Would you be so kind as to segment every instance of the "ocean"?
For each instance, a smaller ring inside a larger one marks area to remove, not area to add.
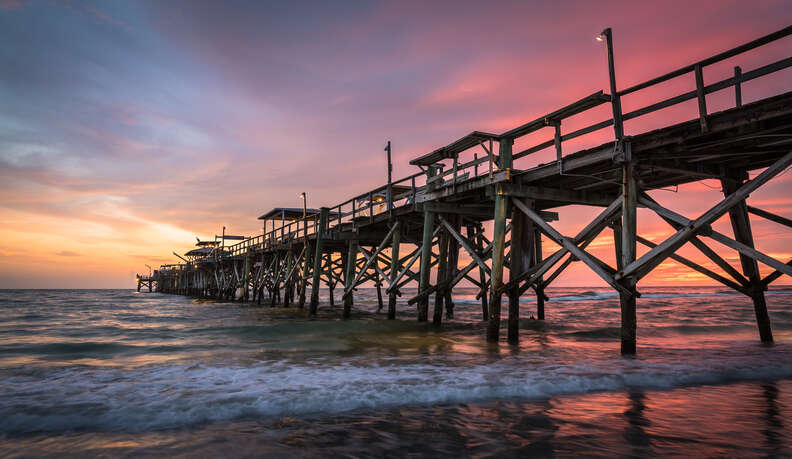
[[[760,344],[750,299],[718,287],[643,287],[638,302],[638,355],[632,359],[619,356],[619,297],[607,288],[550,288],[544,323],[532,319],[536,304],[530,296],[522,299],[521,341],[516,347],[503,342],[488,345],[480,305],[473,289],[455,291],[455,315],[440,328],[416,321],[415,309],[405,304],[412,291],[406,291],[394,322],[377,310],[375,289],[358,290],[352,320],[341,320],[341,307],[331,308],[324,296],[318,316],[312,319],[305,310],[205,300],[129,290],[0,290],[0,457],[54,456],[377,457],[675,456],[792,456],[792,288],[778,287],[766,293],[776,344],[768,346]]]

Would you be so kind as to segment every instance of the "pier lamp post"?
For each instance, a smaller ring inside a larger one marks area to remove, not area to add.
[[[149,276],[147,277],[151,278],[152,268],[147,264],[144,265],[149,269]]]
[[[387,191],[386,189],[387,197],[387,209],[389,212],[392,211],[392,174],[393,166],[392,168],[391,149],[391,141],[389,140],[384,150],[387,152]]]
[[[303,207],[303,224],[304,238],[307,238],[307,219],[306,221],[307,213],[307,196],[306,192],[302,192],[300,195],[301,199],[302,197]]]
[[[617,92],[616,85],[614,64],[612,31],[611,28],[605,28],[596,38],[597,41],[606,43],[608,62],[610,89],[612,101],[612,105],[615,135],[617,142],[621,141],[624,135],[622,113],[620,101],[620,97]]]

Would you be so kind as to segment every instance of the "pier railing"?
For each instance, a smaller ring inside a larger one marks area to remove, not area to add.
[[[392,210],[405,205],[413,205],[417,193],[425,185],[420,182],[424,173],[420,172],[393,182],[390,186],[384,185],[373,189],[334,206],[330,207],[328,223],[328,229],[345,228],[340,225],[349,225],[352,229],[364,219],[373,220],[375,215]],[[217,252],[206,256],[203,260],[226,256],[239,256],[253,251],[265,249],[292,241],[310,237],[316,234],[319,223],[319,215],[310,215],[287,223],[263,234],[248,238],[238,243],[222,248],[218,248]],[[388,189],[400,191],[388,193]]]
[[[748,71],[736,65],[732,76],[710,84],[704,84],[704,70],[713,65],[792,35],[792,25],[773,33],[657,77],[615,92],[615,96],[598,92],[499,135],[493,135],[490,139],[464,143],[463,138],[448,146],[441,160],[451,160],[452,164],[442,164],[444,170],[436,171],[428,180],[438,188],[457,185],[462,182],[487,175],[491,176],[500,170],[499,155],[493,142],[512,141],[548,127],[554,130],[553,138],[536,144],[512,154],[513,161],[555,146],[559,174],[563,174],[564,143],[615,125],[614,129],[618,141],[623,133],[623,123],[694,99],[698,100],[698,114],[703,134],[708,131],[707,120],[708,114],[706,96],[732,87],[734,91],[734,107],[742,106],[742,84],[749,81],[792,67],[792,55]],[[659,101],[622,114],[621,99],[626,96],[633,95],[683,75],[693,75],[695,89]],[[613,117],[566,133],[562,133],[562,122],[566,119],[589,111],[607,102],[611,102]],[[461,144],[462,148],[454,148],[455,144]],[[482,148],[473,153],[475,147]],[[462,157],[463,152],[467,158]]]
[[[440,150],[428,155],[422,171],[389,184],[383,185],[330,207],[328,229],[355,230],[358,225],[373,222],[376,215],[385,212],[391,212],[398,207],[415,204],[417,194],[430,185],[435,189],[451,186],[455,187],[464,182],[489,176],[503,169],[500,159],[504,140],[508,140],[510,146],[514,140],[548,127],[555,131],[552,139],[531,146],[511,155],[513,161],[555,146],[559,174],[564,174],[563,161],[563,143],[614,125],[617,143],[623,133],[623,123],[696,98],[702,132],[707,133],[707,95],[730,88],[734,90],[734,107],[742,106],[742,84],[749,81],[792,67],[792,55],[745,72],[738,66],[734,66],[734,76],[704,85],[704,70],[715,64],[792,35],[792,25],[742,45],[627,88],[610,95],[600,91],[499,135],[480,133],[473,133]],[[243,255],[249,252],[264,249],[316,234],[319,223],[319,215],[310,215],[227,247],[218,249],[203,259]],[[695,90],[682,93],[625,113],[621,110],[621,98],[651,88],[675,78],[693,74]],[[564,134],[561,123],[566,119],[589,111],[607,102],[611,102],[613,117]],[[470,155],[460,163],[461,154]],[[499,153],[495,151],[494,142],[498,142]],[[443,160],[451,160],[452,164],[443,164]],[[474,147],[481,147],[481,151],[473,152]]]

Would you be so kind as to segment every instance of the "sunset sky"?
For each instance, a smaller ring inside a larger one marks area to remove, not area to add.
[[[416,172],[409,160],[476,130],[500,133],[601,89],[609,93],[605,49],[594,38],[604,27],[613,27],[618,84],[624,88],[792,24],[792,4],[788,1],[574,2],[482,2],[478,1],[242,2],[105,2],[0,0],[0,288],[109,288],[133,286],[134,272],[177,260],[171,253],[189,251],[197,237],[212,238],[226,224],[230,233],[252,235],[262,231],[257,216],[276,206],[300,207],[299,192],[307,191],[309,207],[329,206],[386,182],[384,142],[393,141],[395,178]],[[722,198],[718,183],[710,182],[653,194],[661,202],[692,219]],[[786,173],[749,198],[753,204],[792,219],[792,174]],[[792,232],[777,224],[753,219],[757,247],[785,262],[792,257]],[[749,70],[790,54],[792,38],[716,67],[705,81],[728,77],[734,64]],[[792,90],[792,72],[788,69],[773,78],[745,85],[745,102]],[[670,262],[643,281],[648,284],[713,284]],[[695,105],[686,105],[626,127],[628,134],[696,117]],[[637,100],[625,99],[626,111],[694,87],[690,77]],[[558,229],[573,235],[597,209],[562,210]],[[670,228],[641,209],[638,228],[643,236],[659,242]],[[603,285],[599,277],[577,265],[557,285]],[[592,246],[606,260],[612,250],[608,233]],[[712,110],[727,108],[728,95],[712,97]],[[713,247],[738,266],[736,255],[712,242]],[[607,141],[613,132],[605,129],[591,144]],[[683,252],[710,267],[695,250]],[[731,235],[723,219],[716,228]]]

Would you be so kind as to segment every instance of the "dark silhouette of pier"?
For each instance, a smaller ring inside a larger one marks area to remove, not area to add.
[[[536,319],[544,320],[545,290],[571,263],[583,263],[619,294],[621,309],[621,349],[624,354],[636,353],[636,302],[639,281],[665,260],[672,259],[752,299],[761,341],[773,341],[764,291],[781,275],[792,275],[792,262],[779,261],[755,249],[749,213],[792,228],[791,220],[747,204],[747,197],[792,164],[792,91],[744,104],[742,100],[742,84],[792,67],[792,56],[748,70],[735,67],[733,76],[705,85],[704,72],[713,65],[791,35],[792,27],[787,28],[629,88],[617,89],[611,31],[607,28],[599,37],[607,47],[610,87],[500,134],[476,131],[409,162],[421,171],[400,180],[391,180],[390,141],[386,148],[389,158],[387,183],[333,206],[316,209],[279,207],[261,216],[265,233],[226,246],[227,235],[213,241],[199,241],[198,248],[181,256],[183,263],[161,266],[151,277],[159,292],[305,307],[317,313],[320,285],[329,288],[332,306],[338,288],[345,318],[350,316],[356,287],[373,281],[389,319],[395,319],[397,300],[406,285],[417,285],[419,293],[407,300],[417,308],[418,321],[429,321],[429,298],[434,295],[433,322],[438,325],[453,312],[453,288],[464,280],[478,288],[483,320],[488,320],[488,340],[499,339],[502,297],[508,298],[508,342],[519,341],[519,298],[527,292],[537,297]],[[712,178],[721,182],[724,197],[699,216],[687,217],[657,203],[646,192]],[[699,117],[632,136],[625,135],[623,123],[690,100],[697,100]],[[695,89],[629,112],[622,111],[621,99],[675,78],[691,78]],[[552,225],[559,215],[549,210],[570,205],[597,206],[602,211],[575,235],[563,235]],[[653,243],[636,233],[636,208],[650,208],[675,231],[663,242]],[[613,231],[616,266],[611,266],[585,249],[603,231]],[[569,118],[609,104],[612,117],[578,130],[564,130]],[[566,142],[605,129],[613,129],[613,141],[581,151],[567,151]],[[723,91],[733,94],[733,107],[713,114],[707,110],[707,95]],[[677,250],[689,242],[720,269],[716,272],[678,254]],[[547,149],[555,149],[556,160],[534,167],[520,168],[520,160]],[[549,140],[516,152],[515,140],[539,131],[551,133]],[[739,252],[740,267],[734,267],[707,243],[713,240]],[[734,234],[717,233],[710,225],[728,213]],[[561,247],[549,256],[543,257],[542,239],[554,241]],[[762,279],[757,263],[776,269]],[[464,251],[472,261],[459,267],[460,251]],[[643,256],[637,256],[638,243],[650,248]],[[484,222],[492,222],[493,231],[485,231]],[[751,180],[748,172],[762,170]]]

